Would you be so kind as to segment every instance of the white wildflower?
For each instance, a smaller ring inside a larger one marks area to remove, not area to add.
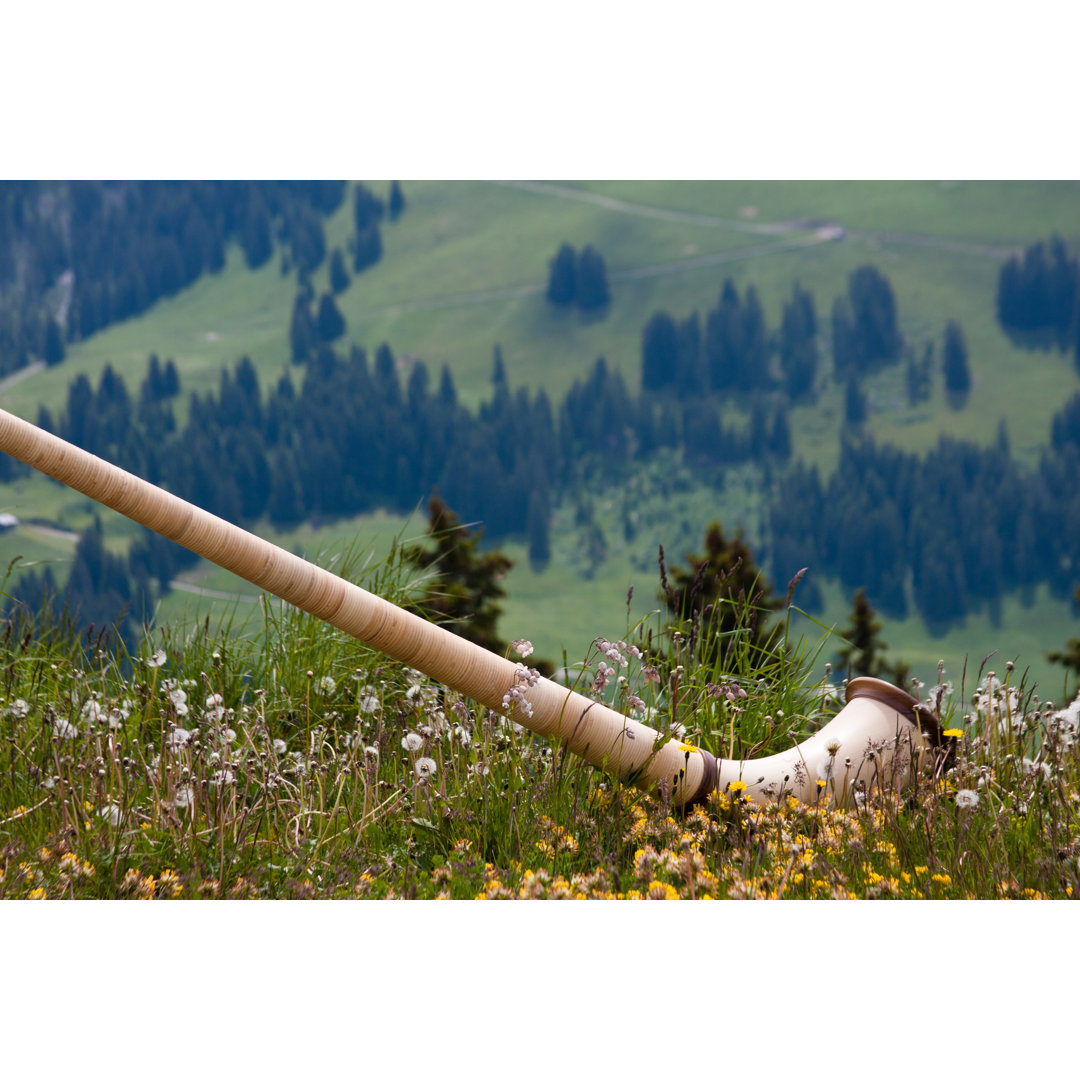
[[[422,736],[416,733],[408,732],[401,741],[401,746],[410,753],[418,751],[423,747],[424,743]]]
[[[227,768],[223,768],[216,771],[208,782],[213,786],[225,786],[235,783],[235,777],[232,771]]]
[[[379,708],[379,699],[375,696],[370,694],[363,697],[359,704],[359,708],[362,713],[369,714],[375,713]]]
[[[188,744],[192,736],[191,732],[181,727],[175,727],[166,738],[166,747],[170,750],[175,752],[184,749]]]
[[[327,675],[321,678],[318,685],[321,693],[327,696],[332,695],[336,688],[336,682],[331,676]]]
[[[414,767],[417,776],[423,780],[435,774],[437,769],[435,760],[427,757],[422,757],[417,760]]]
[[[164,665],[167,659],[167,655],[164,649],[156,651],[150,658],[145,661],[146,665],[151,668],[158,668]]]
[[[76,739],[79,734],[78,728],[73,725],[70,721],[63,717],[56,717],[53,722],[53,733],[55,737],[70,740]]]
[[[459,742],[461,746],[468,746],[471,740],[471,734],[462,724],[455,724],[452,730],[453,737]]]
[[[1038,762],[1028,758],[1024,758],[1021,764],[1022,770],[1025,775],[1031,775],[1036,773],[1040,773],[1044,779],[1049,780],[1052,774],[1051,766],[1045,762]]]
[[[532,643],[525,639],[515,639],[511,644],[512,649],[523,659],[527,658],[533,653],[534,649]]]
[[[976,791],[969,789],[960,789],[955,796],[955,801],[958,808],[964,809],[973,808],[978,805],[980,798]]]
[[[115,827],[119,825],[122,817],[121,810],[119,806],[113,803],[109,803],[102,807],[98,812],[99,817],[106,818],[111,826]]]
[[[287,745],[285,741],[281,739],[274,739],[272,742],[272,748],[275,754],[281,755],[285,753],[287,749]]]

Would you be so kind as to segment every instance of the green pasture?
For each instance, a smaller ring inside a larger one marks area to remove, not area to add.
[[[463,401],[474,406],[489,395],[493,346],[500,342],[511,384],[546,388],[555,403],[601,354],[637,388],[641,328],[659,307],[680,318],[714,305],[724,279],[758,288],[772,330],[796,279],[813,293],[826,333],[831,305],[856,267],[872,262],[888,276],[896,292],[901,329],[918,356],[927,340],[939,346],[946,320],[957,319],[966,334],[975,386],[964,411],[948,409],[936,374],[932,400],[913,409],[906,402],[902,364],[869,379],[870,429],[878,440],[919,452],[945,434],[984,443],[995,439],[1000,419],[1007,420],[1014,453],[1031,463],[1047,440],[1050,417],[1080,386],[1071,358],[1054,351],[1019,350],[998,328],[993,308],[1002,255],[1058,231],[1074,248],[1080,240],[1080,186],[1065,183],[733,182],[618,181],[517,186],[480,182],[403,182],[408,206],[401,220],[383,225],[384,256],[338,299],[351,340],[372,350],[386,339],[398,355],[450,366]],[[540,576],[530,571],[522,546],[507,545],[517,564],[510,577],[503,634],[532,636],[542,656],[581,655],[594,635],[618,633],[626,624],[625,591],[635,585],[634,620],[655,606],[657,543],[664,543],[672,564],[699,547],[706,523],[716,517],[760,536],[760,507],[734,477],[720,494],[701,476],[673,495],[616,484],[611,494],[595,494],[595,514],[607,541],[607,557],[590,571],[570,503],[556,511],[552,565]],[[289,366],[287,330],[297,275],[281,273],[281,253],[253,274],[234,247],[224,269],[142,315],[70,347],[66,362],[0,388],[0,406],[33,420],[41,403],[59,412],[70,380],[81,370],[95,380],[109,362],[137,389],[151,352],[177,361],[185,395],[217,389],[221,368],[249,354],[267,387]],[[892,651],[920,667],[998,646],[1001,635],[1049,679],[1041,654],[1077,632],[1070,606],[1040,598],[1031,610],[1007,601],[1000,632],[978,617],[936,642],[914,621],[886,626]],[[552,309],[544,298],[548,262],[563,241],[595,245],[606,258],[614,301],[602,317]],[[818,401],[791,410],[795,454],[829,473],[835,464],[844,401],[824,355]],[[8,486],[0,502],[23,520],[36,517],[73,533],[86,526],[95,510],[91,502],[38,476]],[[386,516],[267,536],[312,555],[354,542],[383,556],[403,519]],[[161,618],[200,616],[229,602],[177,591],[162,604]],[[205,568],[187,576],[198,587],[229,594],[254,591],[227,573]],[[351,197],[327,224],[327,247],[344,246],[353,226]],[[101,510],[112,545],[122,547],[135,528],[118,516]],[[26,534],[24,557],[63,557],[37,534]],[[845,620],[849,602],[827,588],[828,620]],[[822,240],[815,231],[823,223],[839,223],[847,231],[841,240]],[[623,538],[623,517],[631,511],[642,519],[632,540]],[[317,295],[326,289],[326,266],[312,280]],[[0,538],[0,552],[20,545],[18,535]],[[423,533],[422,513],[407,525],[415,536]],[[731,401],[727,411],[734,420],[746,407]],[[384,196],[387,184],[368,182]]]

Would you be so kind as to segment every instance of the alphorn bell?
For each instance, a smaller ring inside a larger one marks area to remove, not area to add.
[[[252,583],[262,589],[497,712],[504,713],[537,734],[557,738],[572,752],[604,771],[650,790],[663,785],[676,806],[704,801],[711,792],[741,781],[748,796],[762,803],[790,796],[813,803],[827,791],[842,803],[856,790],[880,784],[900,788],[940,739],[936,722],[913,697],[883,681],[860,677],[847,683],[845,707],[819,731],[782,754],[744,761],[718,759],[546,678],[524,675],[524,667],[461,638],[257,536],[195,506],[0,409],[0,450]]]

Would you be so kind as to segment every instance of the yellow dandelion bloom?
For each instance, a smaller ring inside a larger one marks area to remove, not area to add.
[[[960,738],[964,735],[962,729],[956,728],[951,728],[941,732],[944,737]]]
[[[681,750],[686,754],[693,753],[700,753],[699,749],[686,742],[680,742],[679,745]]]
[[[27,898],[31,900],[45,900],[47,897],[46,889],[39,887],[31,891]]]
[[[728,786],[728,790],[733,793],[738,793],[746,790],[747,786],[745,782],[738,780],[733,782]]]

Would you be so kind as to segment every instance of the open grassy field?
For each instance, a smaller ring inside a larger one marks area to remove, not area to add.
[[[386,339],[397,352],[451,367],[463,401],[472,406],[489,396],[492,346],[501,343],[511,385],[545,386],[555,401],[602,354],[637,386],[641,328],[658,307],[680,317],[713,306],[725,276],[758,288],[772,329],[796,279],[814,293],[822,323],[855,267],[873,262],[889,277],[896,293],[902,332],[916,346],[939,340],[948,318],[962,323],[975,384],[966,409],[952,412],[937,385],[931,402],[909,408],[899,368],[869,382],[875,437],[913,451],[928,447],[943,433],[980,442],[993,441],[1000,418],[1008,422],[1014,453],[1031,462],[1047,439],[1050,417],[1080,385],[1069,357],[1015,348],[995,322],[993,300],[1003,255],[1058,231],[1074,249],[1080,241],[1080,186],[1063,183],[797,183],[603,182],[523,185],[432,181],[404,183],[408,207],[400,221],[383,226],[384,258],[339,297],[350,339],[371,349]],[[185,391],[215,389],[221,367],[249,354],[267,384],[288,367],[288,319],[297,281],[281,273],[279,258],[252,274],[234,248],[224,271],[69,350],[67,361],[0,389],[0,405],[33,420],[41,403],[58,412],[74,375],[82,370],[95,379],[109,362],[136,388],[151,352],[176,359]],[[635,618],[654,604],[656,543],[663,542],[673,563],[698,545],[706,523],[717,517],[756,536],[761,508],[735,485],[718,494],[700,484],[667,501],[640,492],[635,512],[653,521],[626,541],[621,522],[625,492],[597,497],[597,512],[608,542],[608,557],[586,578],[571,507],[560,508],[554,530],[555,556],[544,575],[531,572],[522,548],[507,545],[518,565],[511,576],[503,633],[532,635],[543,655],[580,654],[592,637],[624,626],[626,588],[635,584]],[[1041,599],[1031,610],[1007,602],[1001,632],[979,619],[935,642],[914,621],[885,627],[892,651],[921,667],[944,655],[951,669],[965,653],[1012,648],[1050,679],[1041,654],[1077,630],[1070,606]],[[602,319],[552,310],[544,298],[548,262],[561,242],[596,245],[607,261],[614,302]],[[842,392],[825,378],[817,404],[792,410],[795,454],[830,471],[836,460]],[[22,518],[39,517],[75,532],[90,520],[90,502],[36,477],[4,492],[1,501]],[[384,517],[287,535],[284,542],[313,554],[353,538],[382,556],[402,522]],[[175,592],[162,607],[164,618],[225,601]],[[327,224],[328,247],[344,247],[351,228],[351,199]],[[226,593],[244,591],[227,574],[195,574],[203,588]],[[827,622],[846,618],[847,600],[827,588]],[[132,533],[123,520],[108,514],[107,528],[116,545]],[[826,221],[844,226],[843,240],[825,241],[815,230]],[[314,275],[316,293],[326,289],[326,267]],[[39,546],[42,556],[62,558],[62,550]],[[17,537],[5,537],[2,551],[20,546]],[[422,533],[422,515],[409,526]]]

